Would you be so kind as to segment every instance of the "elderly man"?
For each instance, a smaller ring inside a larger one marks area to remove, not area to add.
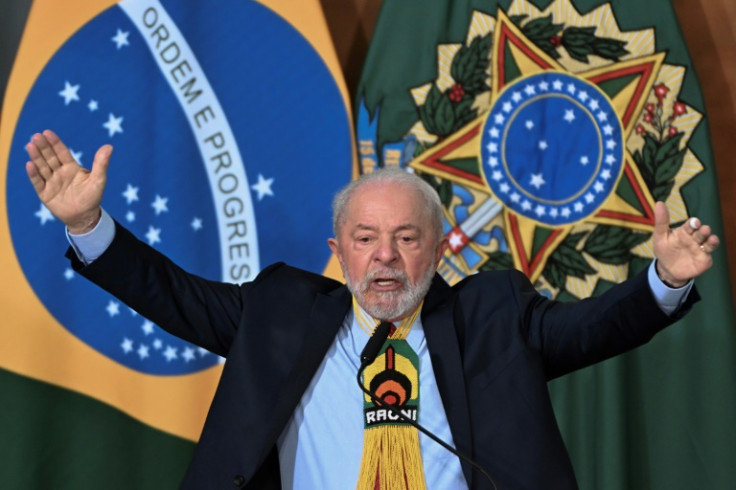
[[[77,271],[171,333],[228,359],[183,488],[304,488],[463,489],[467,488],[576,489],[575,477],[555,421],[546,385],[546,381],[641,345],[684,314],[697,297],[691,280],[712,266],[710,254],[718,245],[718,238],[695,218],[671,231],[665,205],[657,203],[653,242],[656,259],[647,271],[597,297],[566,305],[542,298],[519,271],[480,273],[450,287],[434,272],[448,244],[441,232],[441,206],[435,192],[418,178],[401,171],[380,170],[348,185],[334,200],[334,236],[327,243],[340,261],[347,285],[279,263],[264,269],[253,282],[241,285],[213,282],[191,275],[131,235],[100,208],[112,147],[98,149],[91,172],[77,166],[63,142],[51,131],[44,131],[28,143],[27,174],[44,205],[66,225],[72,246],[68,255]],[[388,322],[393,329],[374,362],[361,365],[361,351],[379,322]],[[387,408],[389,404],[477,463],[485,473],[441,447]],[[362,387],[377,396],[365,396],[355,381],[360,369]]]

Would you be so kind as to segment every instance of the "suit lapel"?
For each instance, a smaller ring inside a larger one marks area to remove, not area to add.
[[[422,322],[436,380],[453,437],[456,449],[471,458],[472,440],[468,406],[464,380],[462,359],[452,312],[455,299],[451,289],[443,279],[436,275],[425,300],[422,312]],[[461,460],[463,469],[468,485],[472,487],[471,482],[472,471],[470,466]]]
[[[305,320],[307,324],[302,337],[300,347],[291,370],[291,374],[285,384],[279,406],[282,413],[289,417],[305,391],[330,346],[335,339],[338,331],[351,305],[351,296],[346,287],[342,286],[327,295],[318,295],[313,305],[309,318]]]

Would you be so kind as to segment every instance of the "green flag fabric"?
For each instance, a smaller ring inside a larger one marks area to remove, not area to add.
[[[674,227],[693,215],[701,218],[722,236],[715,171],[701,93],[670,1],[514,0],[384,0],[371,43],[355,102],[361,172],[389,165],[400,166],[425,178],[438,192],[446,210],[445,227],[451,246],[440,265],[440,272],[451,284],[478,271],[514,267],[524,272],[543,295],[565,301],[575,301],[602,292],[647,267],[652,261],[653,204],[665,201]],[[736,478],[736,355],[734,314],[723,246],[714,255],[714,267],[695,282],[703,298],[685,318],[636,350],[549,383],[555,411],[582,489],[731,489]]]
[[[67,143],[76,161],[89,168],[97,148],[108,143],[114,146],[102,208],[144,241],[193,273],[214,280],[240,283],[253,279],[262,267],[279,260],[328,276],[337,267],[323,239],[331,234],[330,196],[352,178],[354,158],[350,103],[320,4],[315,0],[297,2],[220,0],[81,0],[73,3],[37,0],[32,5],[5,94],[0,129],[0,210],[7,219],[0,222],[2,280],[0,339],[0,486],[4,490],[117,488],[121,489],[177,489],[188,466],[225,359],[174,337],[72,271],[63,254],[68,246],[63,225],[40,203],[25,173],[26,145],[32,134],[51,128]]]

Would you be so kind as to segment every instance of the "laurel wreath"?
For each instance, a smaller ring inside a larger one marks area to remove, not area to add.
[[[629,52],[624,48],[627,42],[615,39],[595,36],[596,26],[583,27],[567,27],[563,24],[552,23],[552,15],[531,20],[522,25],[528,15],[514,15],[509,18],[522,31],[525,36],[546,53],[556,59],[560,58],[559,48],[563,47],[572,59],[588,64],[588,56],[595,55],[613,61],[617,61]]]
[[[489,33],[475,38],[467,45],[463,44],[454,55],[450,70],[455,85],[442,91],[434,82],[423,104],[418,106],[419,117],[428,132],[438,137],[439,141],[454,133],[477,116],[477,110],[472,106],[477,95],[490,90],[488,83],[489,55],[493,39]],[[650,239],[651,234],[613,225],[597,225],[592,230],[570,233],[549,256],[542,274],[549,284],[564,294],[568,276],[582,279],[598,272],[589,264],[586,254],[600,263],[614,265],[629,264],[629,276],[634,275],[647,266],[649,260],[643,260],[630,251]],[[552,22],[552,15],[527,21],[527,15],[515,15],[509,17],[530,41],[555,59],[561,58],[560,49],[564,49],[572,59],[588,64],[592,54],[615,62],[627,54],[626,41],[596,36],[596,26],[576,27]],[[666,201],[674,186],[674,179],[682,166],[686,150],[680,148],[682,132],[668,137],[648,132],[644,135],[644,147],[632,155],[651,194],[656,201]],[[496,251],[489,254],[488,260],[480,266],[480,270],[508,269],[514,266],[511,253]],[[451,183],[422,173],[423,178],[434,187],[446,207],[450,206],[453,196]],[[414,155],[422,153],[430,145],[418,144]]]

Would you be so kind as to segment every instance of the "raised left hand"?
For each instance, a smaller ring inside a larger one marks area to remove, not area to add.
[[[698,218],[689,218],[684,224],[672,230],[669,225],[669,213],[665,204],[658,201],[655,206],[655,223],[653,235],[654,254],[657,259],[657,273],[664,282],[675,287],[680,287],[684,285],[690,280],[702,274],[712,266],[713,261],[711,255],[719,247],[719,238],[713,234],[710,226],[702,224]]]

